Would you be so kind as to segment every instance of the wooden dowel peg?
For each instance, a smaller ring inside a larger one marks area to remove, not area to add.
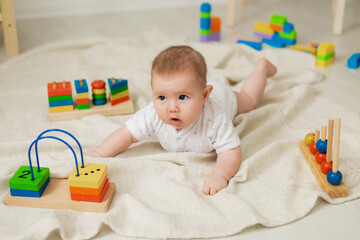
[[[333,139],[333,135],[334,121],[333,119],[329,119],[328,126],[328,130],[327,145],[326,162],[328,162],[328,163],[332,161],[332,153]]]
[[[334,143],[333,161],[333,171],[335,174],[338,170],[339,151],[340,140],[340,136],[341,120],[340,118],[336,118],[335,122],[335,126]]]
[[[320,136],[320,131],[321,130],[317,129],[315,131],[315,141],[314,139],[315,143],[319,140]]]
[[[326,141],[326,134],[327,126],[325,125],[323,125],[321,131],[321,139],[322,141]]]

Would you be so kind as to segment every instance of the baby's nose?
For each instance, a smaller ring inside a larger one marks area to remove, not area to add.
[[[177,103],[173,102],[172,101],[169,105],[169,112],[178,112],[179,110]]]

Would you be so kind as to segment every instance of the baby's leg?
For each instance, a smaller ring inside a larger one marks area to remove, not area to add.
[[[260,58],[254,70],[246,80],[240,92],[234,92],[236,96],[237,100],[237,114],[244,113],[249,111],[255,108],[258,104],[263,94],[266,83],[267,78],[274,76],[277,72],[277,68],[270,62],[265,58]]]

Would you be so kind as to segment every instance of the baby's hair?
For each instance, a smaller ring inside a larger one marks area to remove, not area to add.
[[[171,46],[159,53],[159,55],[153,60],[151,74],[151,79],[153,79],[154,75],[160,75],[167,76],[178,73],[188,71],[194,73],[196,79],[199,79],[202,87],[206,87],[207,78],[206,76],[207,72],[207,68],[206,63],[204,57],[200,53],[189,46],[182,45],[178,46]]]

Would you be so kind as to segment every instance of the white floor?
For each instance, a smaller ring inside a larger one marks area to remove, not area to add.
[[[271,15],[275,13],[286,15],[289,21],[293,22],[298,34],[298,43],[306,45],[312,42],[334,41],[337,61],[333,65],[321,70],[326,77],[324,81],[314,87],[318,88],[321,95],[355,112],[360,113],[360,70],[351,70],[346,67],[347,58],[352,54],[360,51],[360,0],[347,1],[344,23],[343,34],[339,36],[332,36],[332,16],[330,0],[304,1],[289,0],[269,1],[252,0],[246,7],[242,7],[239,0],[237,6],[236,26],[230,29],[225,26],[227,5],[213,5],[213,15],[218,15],[223,19],[222,42],[231,43],[236,36],[252,37],[252,26],[255,21],[269,21]],[[126,36],[133,36],[150,27],[156,26],[166,33],[185,36],[190,40],[198,40],[199,34],[199,7],[185,8],[111,13],[98,15],[87,15],[18,20],[17,23],[20,47],[20,52],[25,53],[43,45],[59,41],[90,37],[104,37],[117,39]],[[267,228],[260,226],[254,226],[228,239],[351,239],[359,239],[360,233],[360,199],[339,205],[330,205],[320,200],[317,206],[305,217],[293,223],[273,228]],[[0,33],[0,64],[12,59],[5,54],[2,32]],[[108,229],[99,233],[98,238],[107,239],[116,236]],[[51,236],[49,238],[53,239],[59,236]]]

